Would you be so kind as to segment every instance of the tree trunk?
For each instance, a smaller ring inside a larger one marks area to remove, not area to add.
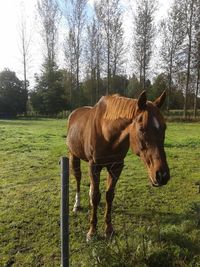
[[[197,112],[197,100],[199,88],[200,73],[200,68],[198,68],[197,77],[196,89],[194,97],[194,118],[196,118]]]
[[[191,54],[192,38],[192,29],[193,13],[193,7],[194,1],[192,0],[191,5],[191,11],[189,23],[190,23],[189,26],[188,36],[189,40],[188,49],[188,54],[187,67],[187,71],[186,88],[185,92],[184,107],[184,118],[188,117],[187,116],[188,93],[189,89],[190,77],[190,70],[191,58]]]
[[[100,62],[99,57],[100,56],[98,51],[97,60],[97,80],[96,95],[96,103],[99,98],[100,92],[100,64],[99,60]]]
[[[146,90],[146,60],[145,56],[146,58],[145,54],[144,52],[144,54],[143,69],[143,81],[142,86],[143,90]]]
[[[78,102],[77,100],[78,107],[80,104],[80,95],[79,80],[79,59],[77,56],[77,63],[76,61],[77,66],[75,67],[77,67],[76,72],[76,84],[77,98]]]
[[[144,57],[143,62],[143,90],[146,90],[146,55],[147,51],[146,46],[146,37],[145,35],[144,44],[144,49],[143,54],[144,52],[143,57]],[[145,28],[147,27],[146,25]]]
[[[24,52],[23,59],[24,73],[24,88],[26,92],[27,90],[27,74],[26,59],[26,55]]]
[[[70,107],[72,110],[72,90],[73,82],[72,81],[73,77],[72,79],[73,75],[72,72],[72,68],[71,66],[70,75],[70,92],[68,93],[70,93],[69,97],[70,101]]]
[[[110,42],[108,39],[108,43],[107,56],[107,86],[106,93],[108,96],[110,89],[110,50],[109,45],[110,47]]]
[[[140,87],[142,84],[142,62],[140,65],[140,81],[139,79],[140,83]]]
[[[171,52],[170,58],[170,62],[169,77],[168,91],[167,98],[167,110],[169,116],[170,106],[170,100],[171,94],[172,80],[172,61],[173,61],[172,57],[172,53]]]
[[[146,90],[145,80],[146,78],[145,79],[146,74],[145,65],[143,68],[143,86],[142,86],[144,91],[145,90]]]
[[[107,88],[106,93],[108,96],[110,89],[110,12],[109,8],[110,8],[109,4],[109,0],[107,0],[108,8],[108,17],[107,32],[107,39],[108,37],[107,43],[108,47],[107,48]]]

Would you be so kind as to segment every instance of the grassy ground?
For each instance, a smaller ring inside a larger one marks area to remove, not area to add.
[[[70,266],[150,266],[154,267],[193,266],[200,266],[200,195],[194,183],[200,179],[200,124],[169,123],[166,135],[166,150],[172,178],[168,185],[162,188],[152,188],[148,186],[146,171],[138,158],[130,153],[126,156],[125,167],[117,186],[113,210],[113,218],[116,234],[110,242],[103,239],[104,225],[103,219],[105,203],[105,172],[102,173],[101,186],[102,198],[98,214],[99,221],[98,236],[93,242],[86,244],[85,239],[88,228],[89,214],[89,201],[88,196],[89,184],[87,164],[83,163],[82,198],[82,204],[83,208],[77,216],[72,213],[75,191],[75,180],[70,178]],[[60,266],[59,213],[60,194],[59,159],[61,155],[65,155],[66,151],[65,144],[66,124],[65,120],[49,120],[27,121],[0,121],[0,242],[0,266]]]

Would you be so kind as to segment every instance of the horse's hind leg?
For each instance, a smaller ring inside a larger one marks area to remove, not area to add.
[[[71,154],[70,155],[70,165],[72,172],[76,179],[77,186],[75,199],[75,203],[73,209],[74,212],[77,212],[80,208],[80,190],[81,174],[80,163],[80,159]]]

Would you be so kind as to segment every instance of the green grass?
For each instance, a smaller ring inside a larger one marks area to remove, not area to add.
[[[89,187],[88,169],[86,163],[82,163],[83,175],[81,190],[83,210],[75,216],[72,211],[75,193],[75,180],[70,176],[70,266],[150,266],[154,267],[193,266],[200,266],[200,197],[195,182],[200,180],[200,123],[168,123],[166,135],[166,150],[172,178],[166,187],[158,188],[151,188],[148,184],[146,171],[139,158],[129,152],[126,158],[124,169],[117,185],[113,208],[113,221],[116,233],[112,240],[108,241],[104,239],[105,178],[106,172],[102,172],[101,184],[102,198],[98,213],[98,234],[96,239],[87,244],[85,240],[89,225],[89,217],[90,213],[88,193]],[[66,154],[65,140],[66,128],[66,120],[36,120],[31,121],[19,120],[0,121],[0,224],[0,266],[60,266],[60,231],[59,227],[60,197],[60,180],[59,157]]]

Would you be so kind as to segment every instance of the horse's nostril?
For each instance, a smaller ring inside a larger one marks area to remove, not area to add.
[[[164,172],[163,174],[163,178],[166,178],[167,176],[167,172]]]
[[[156,174],[156,179],[160,179],[161,175],[161,172],[157,171]]]
[[[156,171],[156,178],[158,182],[160,182],[162,178],[162,175],[160,171]]]
[[[157,181],[160,185],[165,184],[166,184],[169,179],[168,173],[166,172],[156,171],[156,179]]]

